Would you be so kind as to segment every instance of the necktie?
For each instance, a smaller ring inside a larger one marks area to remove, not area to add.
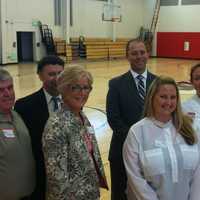
[[[54,95],[51,99],[53,103],[53,111],[59,110],[58,109],[58,104],[59,98],[58,97],[54,97]]]
[[[137,77],[138,81],[138,89],[139,95],[142,101],[143,104],[144,102],[145,97],[145,93],[144,80],[143,82],[144,77],[142,75],[138,75]]]

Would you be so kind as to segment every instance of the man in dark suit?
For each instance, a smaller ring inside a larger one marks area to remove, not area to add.
[[[56,81],[57,75],[63,71],[64,67],[64,61],[56,56],[47,56],[40,60],[37,67],[37,72],[39,77],[43,84],[42,88],[36,92],[27,96],[16,101],[14,109],[18,112],[24,121],[30,133],[33,151],[34,156],[36,161],[36,187],[34,192],[30,198],[32,200],[45,200],[45,178],[46,180],[45,171],[44,160],[42,150],[42,134],[47,120],[50,114],[54,112],[59,106],[59,94],[57,90],[57,86]]]
[[[109,81],[109,90],[107,96],[106,108],[107,112],[107,116],[108,122],[113,131],[110,147],[109,155],[111,178],[111,200],[127,200],[125,192],[127,179],[123,162],[122,153],[123,144],[127,135],[129,128],[141,118],[143,109],[144,103],[145,94],[149,86],[155,77],[156,76],[151,73],[147,71],[146,64],[149,56],[143,41],[136,39],[131,39],[127,44],[126,51],[126,55],[128,60],[130,64],[130,70],[124,74],[120,76],[116,77]]]

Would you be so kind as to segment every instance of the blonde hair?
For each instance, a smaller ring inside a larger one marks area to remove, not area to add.
[[[192,84],[193,81],[193,75],[196,70],[196,69],[200,68],[200,63],[197,64],[191,67],[190,76],[190,80]]]
[[[148,91],[145,103],[143,115],[145,116],[143,117],[150,117],[148,118],[154,117],[155,113],[154,114],[153,104],[154,98],[160,86],[165,85],[172,85],[174,86],[176,90],[177,100],[177,104],[176,108],[172,114],[172,121],[174,125],[177,130],[182,136],[187,144],[192,145],[197,141],[197,140],[196,136],[192,127],[192,119],[188,116],[184,114],[183,113],[181,107],[180,95],[179,92],[178,87],[175,81],[175,80],[170,77],[164,76],[159,76],[153,81]]]
[[[85,77],[88,79],[88,82],[91,87],[93,83],[93,78],[90,72],[86,71],[84,67],[80,66],[76,65],[78,66],[73,66],[67,67],[63,72],[62,71],[58,77],[57,82],[57,88],[59,92],[59,93],[63,94],[67,85],[72,83],[73,82],[78,81],[80,78]]]

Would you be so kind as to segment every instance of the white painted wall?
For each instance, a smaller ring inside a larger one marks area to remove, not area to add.
[[[77,37],[81,35],[88,37],[106,37],[109,33],[109,23],[103,22],[102,21],[102,16],[103,4],[101,1],[89,0],[74,0],[73,3],[73,26],[71,26],[70,31],[70,36],[75,37]]]
[[[2,30],[1,32],[2,28],[2,22],[1,17],[2,19],[2,13],[1,9],[2,5],[1,7],[2,2],[0,0],[0,65],[2,62]]]
[[[150,28],[152,21],[155,9],[156,4],[156,0],[144,0],[144,14],[145,12],[144,17],[144,28],[149,29],[150,29]],[[156,56],[156,42],[157,38],[156,37],[156,33],[155,34],[153,40],[152,52],[151,53],[152,56]],[[156,28],[156,30],[157,32],[158,25]]]
[[[39,20],[48,25],[53,31],[54,37],[62,37],[65,39],[71,37],[78,37],[81,35],[88,37],[108,37],[112,38],[113,36],[118,37],[137,37],[140,27],[143,26],[149,28],[152,18],[156,0],[113,0],[116,4],[120,4],[122,9],[122,22],[113,24],[114,23],[102,21],[102,17],[103,5],[105,2],[93,0],[73,0],[73,26],[69,26],[69,19],[65,19],[69,14],[69,12],[64,15],[64,26],[54,26],[54,0],[0,0],[1,10],[1,21],[0,26],[1,30],[0,37],[2,53],[0,50],[0,60],[3,63],[17,62],[17,48],[13,46],[13,42],[16,42],[16,31],[33,31],[35,36],[34,38],[35,60],[39,60],[44,54],[44,46],[36,47],[36,43],[41,41],[40,34],[38,28],[32,25],[33,20]],[[200,5],[187,6],[183,6],[180,4],[181,0],[179,0],[179,6],[161,6],[160,13],[157,27],[157,31],[198,32],[200,31],[199,21],[200,19]],[[156,36],[155,38],[153,55],[156,55],[155,49],[156,45]],[[67,2],[63,5],[69,5],[69,0],[62,0]],[[68,11],[67,8],[63,8],[63,11]]]
[[[199,23],[200,19],[200,5],[194,5],[190,6],[186,5],[181,5],[181,1],[179,0],[179,5],[177,6],[163,6],[161,7],[159,20],[158,27],[158,31],[163,32],[198,32],[200,31],[200,27]]]
[[[156,31],[161,32],[200,32],[200,27],[199,23],[200,19],[200,5],[181,5],[181,0],[179,0],[179,4],[176,6],[161,6],[160,11],[158,22],[157,26]],[[144,24],[151,24],[149,23],[151,22],[149,18],[151,15],[151,19],[152,19],[154,7],[156,0],[145,0],[144,5],[145,18],[144,19]],[[155,35],[152,55],[156,56],[156,35]]]
[[[38,27],[33,25],[33,21],[41,20],[43,24],[48,24],[50,28],[53,28],[56,36],[58,37],[62,35],[61,27],[55,27],[54,25],[53,0],[33,0],[35,1],[29,0],[1,0],[1,23],[2,45],[2,60],[1,60],[3,64],[17,62],[17,46],[15,47],[12,45],[18,41],[16,36],[17,31],[25,32],[28,31],[34,33],[34,38],[33,49],[35,50],[34,55],[34,60],[38,60],[45,54],[44,47],[41,43],[41,38],[40,33]],[[41,46],[37,48],[36,43],[40,42]]]
[[[69,26],[69,20],[64,18],[64,26],[54,26],[54,0],[1,0],[1,19],[2,49],[2,63],[6,64],[7,63],[17,62],[17,47],[13,47],[13,43],[17,41],[16,34],[17,31],[30,31],[34,33],[34,47],[35,51],[34,56],[35,60],[39,60],[44,54],[44,46],[38,47],[37,48],[36,43],[41,42],[40,32],[37,26],[33,26],[32,22],[39,20],[44,24],[47,24],[53,31],[54,37],[62,37],[66,39],[70,37],[78,37],[82,35],[86,37],[108,37],[112,38],[114,34],[117,37],[137,37],[140,28],[144,22],[144,0],[114,0],[114,2],[121,5],[122,9],[122,22],[113,24],[114,23],[102,21],[103,4],[106,2],[93,0],[73,0],[73,26]],[[66,1],[64,5],[68,5],[69,0],[62,0]],[[69,13],[64,15],[65,18],[70,15]]]
[[[139,36],[139,31],[141,26],[143,26],[144,22],[144,14],[145,16],[144,9],[144,1],[142,0],[120,0],[120,4],[122,5],[122,23],[119,23],[117,26],[117,37],[126,37],[133,38]]]
[[[150,27],[152,20],[154,12],[154,11],[156,0],[144,0],[144,28],[150,29]]]
[[[73,11],[74,17],[73,19],[74,23],[70,30],[70,35],[73,37],[78,37],[79,35],[83,35],[87,37],[112,37],[113,25],[111,22],[102,21],[103,4],[106,2],[91,0],[73,0]],[[121,5],[122,9],[122,23],[116,23],[116,37],[135,37],[138,33],[138,29],[144,21],[143,19],[144,17],[143,0],[115,0],[116,4]]]

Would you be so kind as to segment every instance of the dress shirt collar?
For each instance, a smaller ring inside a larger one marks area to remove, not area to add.
[[[131,69],[130,70],[130,71],[134,79],[136,80],[138,75],[141,75],[137,73]],[[141,74],[145,79],[146,81],[147,77],[147,69],[145,69],[145,71]]]
[[[165,123],[157,120],[155,118],[151,118],[151,120],[153,123],[155,125],[160,128],[168,128],[172,126],[172,120],[169,120],[169,121]]]
[[[51,100],[52,96],[43,88],[43,89],[47,102],[48,106],[51,102]],[[60,102],[61,102],[61,95],[59,95],[57,96]]]

